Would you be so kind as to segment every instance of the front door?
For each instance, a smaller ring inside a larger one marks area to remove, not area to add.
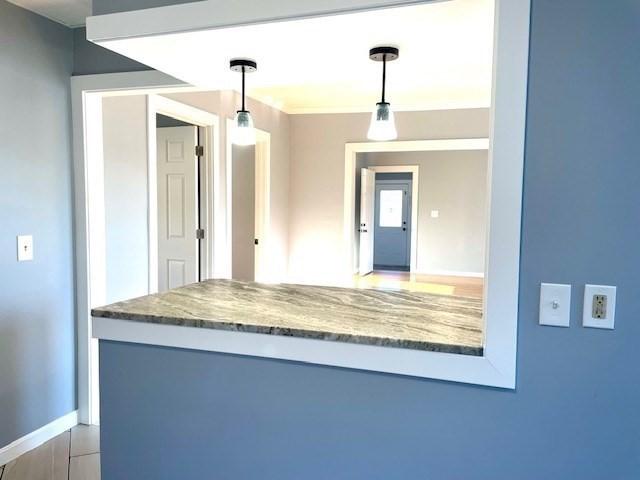
[[[409,270],[410,258],[411,180],[381,180],[376,182],[376,201],[374,247],[374,268],[379,269]]]
[[[198,281],[198,253],[197,224],[198,209],[197,186],[197,159],[195,148],[197,141],[197,128],[193,126],[157,128],[158,244],[158,287],[160,292]]]

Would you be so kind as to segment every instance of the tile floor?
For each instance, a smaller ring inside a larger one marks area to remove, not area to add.
[[[0,480],[100,480],[100,460],[99,427],[77,426],[16,459],[4,466],[0,466]]]

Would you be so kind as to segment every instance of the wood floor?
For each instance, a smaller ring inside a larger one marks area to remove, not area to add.
[[[77,426],[16,459],[3,467],[0,467],[0,480],[100,480],[100,458],[99,431],[98,427]]]
[[[409,272],[376,271],[364,276],[354,276],[354,287],[359,288],[379,288],[431,293],[436,294],[461,296],[475,298],[482,298],[483,294],[484,278],[453,276],[429,275],[410,274]]]

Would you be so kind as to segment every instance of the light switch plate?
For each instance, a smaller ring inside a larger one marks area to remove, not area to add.
[[[583,327],[606,329],[614,329],[616,297],[616,286],[593,285],[585,284],[583,311]],[[599,313],[600,309],[599,307],[604,308],[604,317]],[[599,305],[593,305],[599,300]]]
[[[21,235],[17,237],[17,254],[19,262],[25,261],[29,261],[33,260],[33,239],[31,235]]]
[[[439,218],[439,210],[431,210],[430,214],[431,218]]]
[[[561,327],[570,327],[571,285],[559,284],[542,283],[540,293],[540,303],[539,324],[543,325]]]

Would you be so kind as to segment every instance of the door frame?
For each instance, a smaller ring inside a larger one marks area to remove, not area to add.
[[[255,206],[254,210],[255,220],[255,238],[259,239],[254,258],[254,278],[256,282],[268,283],[278,281],[278,276],[271,264],[272,255],[270,255],[271,245],[271,215],[270,198],[271,194],[270,183],[271,161],[271,133],[255,128],[256,134],[255,157]],[[233,245],[232,238],[233,202],[233,189],[232,185],[233,173],[233,155],[231,135],[226,134],[226,151],[227,167],[226,172],[227,190],[227,208],[229,223],[227,230],[227,256],[229,263],[226,278],[231,278],[232,272],[231,268],[232,264]],[[230,132],[234,127],[233,119],[228,118],[226,122],[226,133]]]
[[[160,114],[174,118],[204,129],[205,134],[202,140],[204,151],[204,192],[200,191],[199,206],[199,213],[204,220],[204,225],[200,224],[205,232],[203,255],[203,259],[198,258],[198,269],[204,264],[204,271],[200,272],[202,280],[214,278],[215,266],[214,244],[215,240],[214,229],[214,213],[215,209],[213,188],[214,165],[219,149],[219,116],[214,114],[156,94],[149,94],[147,98],[147,123],[148,206],[149,256],[149,293],[158,293],[158,215],[157,192],[157,132],[156,115]]]
[[[344,221],[343,228],[344,245],[343,249],[345,262],[344,266],[345,270],[344,274],[345,284],[349,284],[350,279],[356,268],[355,243],[355,194],[357,155],[361,153],[373,153],[408,152],[489,150],[489,138],[423,140],[376,142],[345,143]],[[410,272],[417,272],[417,234],[418,196],[416,191],[419,187],[419,166],[404,165],[406,166],[369,166],[365,167],[378,172],[412,172],[414,180],[412,187],[412,222],[411,245]]]
[[[74,186],[74,225],[76,292],[78,420],[81,424],[97,424],[99,419],[98,376],[98,342],[94,339],[90,312],[92,307],[106,304],[106,257],[105,232],[104,177],[102,99],[107,96],[142,95],[196,91],[196,89],[166,74],[156,71],[141,71],[121,73],[75,76],[70,78],[72,115]],[[212,171],[213,209],[212,213],[214,223],[213,276],[217,276],[222,264],[226,224],[224,204],[218,197],[223,179],[220,143],[220,126],[218,122],[211,126],[210,150]],[[152,147],[155,152],[155,116],[152,129],[147,115],[146,137],[154,136]]]
[[[409,272],[413,273],[417,272],[417,238],[419,182],[419,165],[387,165],[383,166],[367,166],[367,168],[377,173],[412,173],[411,206],[411,228],[409,241],[410,243],[410,253]],[[375,244],[375,224],[374,226],[374,246]],[[355,214],[355,203],[354,205],[354,216]]]

